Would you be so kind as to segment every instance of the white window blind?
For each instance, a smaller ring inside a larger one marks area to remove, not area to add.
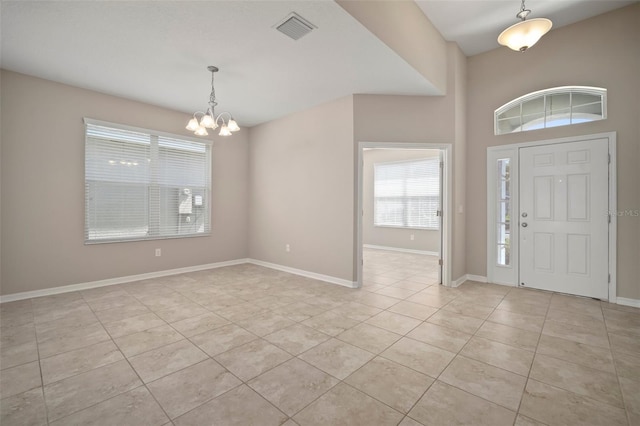
[[[211,148],[210,144],[155,132],[85,119],[86,127],[85,158],[85,243],[91,243],[208,235],[210,227]]]
[[[390,163],[380,163],[374,164],[374,225],[406,228],[439,229],[440,219],[437,214],[440,204],[440,161],[438,157],[424,159]]]

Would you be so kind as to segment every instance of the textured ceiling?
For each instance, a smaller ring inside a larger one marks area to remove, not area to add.
[[[187,112],[205,109],[209,98],[211,75],[205,67],[215,65],[221,69],[215,76],[219,111],[228,110],[233,113],[240,125],[253,125],[353,93],[372,93],[427,95],[438,93],[420,74],[333,1],[277,1],[114,2],[50,2],[2,1],[2,68]],[[297,41],[288,38],[273,27],[294,10],[319,28]]]
[[[438,94],[431,83],[338,5],[331,0],[309,1],[5,1],[1,4],[1,66],[6,69],[190,113],[206,108],[210,90],[210,74],[205,67],[216,64],[221,70],[216,75],[216,92],[220,111],[231,111],[241,126],[252,126],[353,93],[429,95]],[[416,2],[447,40],[456,41],[468,56],[498,47],[496,37],[502,29],[514,23],[520,4],[519,0],[497,1],[420,0]],[[559,0],[528,0],[527,7],[533,10],[532,17],[548,17],[554,21],[554,28],[633,3],[629,1]],[[274,26],[294,10],[318,28],[296,42],[275,30]]]

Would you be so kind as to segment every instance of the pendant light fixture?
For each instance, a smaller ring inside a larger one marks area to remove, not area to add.
[[[542,36],[548,32],[552,28],[552,23],[549,19],[543,18],[538,18],[527,20],[527,17],[532,11],[525,8],[525,1],[522,0],[520,12],[515,16],[522,20],[504,30],[498,37],[498,44],[506,46],[515,51],[523,52],[538,42]]]
[[[186,129],[193,131],[197,136],[208,136],[207,129],[215,129],[220,127],[219,136],[230,136],[232,133],[240,130],[240,128],[229,112],[222,112],[216,116],[215,113],[215,106],[217,106],[214,84],[214,74],[220,70],[215,66],[208,66],[207,69],[212,73],[211,82],[211,92],[209,102],[209,106],[205,112],[199,111],[193,114],[193,118],[187,124]],[[198,119],[198,114],[201,117]]]

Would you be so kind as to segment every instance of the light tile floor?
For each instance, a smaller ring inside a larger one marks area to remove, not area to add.
[[[451,424],[496,425],[640,425],[640,310],[577,297],[469,282],[454,290],[438,286],[435,258],[366,249],[364,289],[353,290],[252,265],[242,265],[10,303],[0,304],[0,384],[2,425],[293,425],[447,425]]]

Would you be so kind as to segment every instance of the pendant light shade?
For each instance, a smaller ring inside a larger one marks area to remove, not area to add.
[[[498,43],[515,51],[519,51],[523,52],[538,42],[552,27],[552,23],[549,19],[543,18],[534,18],[536,19],[524,20],[511,26],[503,31],[498,38]]]
[[[531,10],[526,9],[524,0],[522,0],[520,11],[515,16],[522,20],[506,29],[498,36],[498,44],[506,46],[515,51],[524,52],[538,42],[552,27],[552,23],[549,19],[543,18],[538,18],[527,20],[527,16],[531,13]]]
[[[201,118],[200,125],[206,128],[208,128],[215,129],[217,126],[213,117],[208,113]]]
[[[229,119],[227,127],[232,132],[239,131],[240,129],[236,122],[232,117],[231,119]]]
[[[187,127],[186,125],[186,129],[187,129],[194,132],[200,127],[197,119],[194,117],[189,121]]]
[[[208,134],[208,133],[205,127],[201,126],[200,126],[194,131],[195,135],[202,136],[207,136]]]
[[[223,124],[219,133],[220,136],[228,136],[233,135],[228,127],[228,126]]]

